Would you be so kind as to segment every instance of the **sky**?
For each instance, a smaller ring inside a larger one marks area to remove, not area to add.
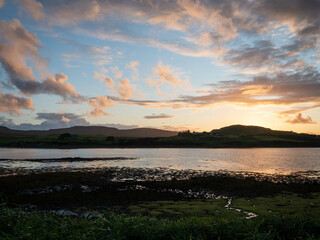
[[[208,131],[233,124],[254,125],[280,130],[320,134],[320,0],[127,0],[0,0],[0,126],[24,130],[96,125],[114,127],[121,129],[141,127],[149,127],[172,130]]]

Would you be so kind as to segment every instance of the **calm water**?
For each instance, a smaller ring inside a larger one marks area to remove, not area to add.
[[[205,149],[194,148],[190,149],[174,148],[166,148],[152,149],[148,148],[128,149],[118,149],[114,148],[110,149],[30,149],[8,148],[0,148],[0,159],[16,159],[14,160],[0,161],[0,168],[15,168],[38,169],[49,167],[68,168],[89,168],[112,167],[160,168],[183,169],[206,170],[215,171],[219,170],[238,171],[247,171],[273,174],[274,173],[284,174],[301,171],[320,171],[320,148],[264,148],[242,149]],[[23,159],[67,158],[65,157],[98,158],[114,158],[118,157],[127,158],[136,158],[136,159],[97,161],[65,162],[32,162]]]

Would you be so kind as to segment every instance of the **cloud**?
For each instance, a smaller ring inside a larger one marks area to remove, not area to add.
[[[107,31],[103,29],[93,30],[79,28],[74,32],[79,34],[89,36],[103,40],[107,40],[114,41],[129,43],[139,44],[143,46],[147,45],[153,47],[162,49],[185,56],[196,57],[209,57],[211,58],[220,56],[226,49],[226,48],[220,45],[214,46],[210,46],[210,48],[200,48],[196,46],[191,46],[181,42],[177,41],[171,42],[169,41],[159,40],[151,38],[145,38],[139,37],[132,35],[127,34],[129,33],[123,33],[118,30]]]
[[[105,83],[108,89],[113,89],[114,85],[114,81],[110,78],[106,77],[104,74],[100,73],[99,73],[95,71],[94,74],[94,78],[96,78],[100,80],[100,81]]]
[[[98,1],[102,18],[106,20],[120,16],[122,22],[131,22],[131,24],[143,24],[148,23],[156,27],[162,27],[169,31],[178,31],[182,34],[181,38],[167,41],[148,38],[137,37],[135,33],[131,35],[123,33],[118,29],[107,28],[95,30],[90,33],[94,37],[118,41],[140,43],[163,49],[187,56],[200,57],[220,57],[227,49],[225,44],[237,38],[241,34],[253,34],[259,37],[264,33],[270,34],[276,32],[281,27],[289,28],[295,35],[301,37],[300,39],[293,38],[288,42],[293,42],[291,47],[303,47],[299,51],[303,49],[312,48],[316,47],[309,38],[317,35],[319,30],[319,2],[316,0],[285,0],[280,3],[274,0],[271,1],[265,0],[260,1],[240,0],[223,1],[217,0],[210,1],[204,0],[197,1],[183,0],[164,2],[152,0],[150,1],[132,1],[128,3],[127,1]],[[270,48],[258,53],[259,59],[263,59],[263,56],[274,57],[266,52],[275,53],[280,49]]]
[[[138,71],[137,67],[139,66],[139,62],[137,61],[131,61],[128,65],[127,63],[127,67],[131,69],[133,70],[131,71],[137,72]]]
[[[153,115],[145,116],[143,117],[146,119],[163,119],[172,118],[175,117],[170,115],[164,114],[157,114],[159,115],[155,114],[151,114]]]
[[[44,68],[46,65],[46,60],[39,54],[38,50],[41,46],[41,44],[38,40],[36,35],[32,34],[23,28],[19,20],[16,19],[11,22],[0,21],[0,59],[3,67],[9,75],[13,84],[17,84],[21,81],[23,81],[31,84],[37,81],[36,80],[31,68],[27,66],[27,60],[37,65],[38,68]]]
[[[320,104],[316,104],[318,105],[304,106],[299,107],[292,109],[288,110],[279,112],[280,115],[288,115],[297,114],[297,113],[313,109],[320,108]]]
[[[60,96],[65,100],[69,100],[73,102],[83,101],[86,99],[78,93],[77,92],[72,84],[66,82],[68,79],[68,77],[62,73],[58,73],[60,74],[55,74],[55,76],[51,76],[49,77],[41,83],[40,84],[37,90],[37,93],[43,93],[52,94]]]
[[[61,113],[49,113],[39,112],[41,113],[37,113],[37,115],[36,119],[41,120],[45,120],[40,124],[22,124],[15,126],[15,129],[21,129],[42,130],[53,129],[62,128],[66,128],[74,126],[86,126],[91,125],[86,121],[82,115],[78,115],[76,114],[63,112]]]
[[[87,51],[92,58],[97,60],[96,61],[95,64],[98,66],[107,65],[105,64],[110,64],[112,60],[112,55],[111,57],[110,49],[108,46],[100,47],[96,47],[90,46],[92,47],[88,47]]]
[[[110,70],[113,74],[116,79],[118,79],[122,78],[123,73],[122,72],[117,66],[113,66],[115,67],[111,67]]]
[[[0,116],[0,126],[12,126],[16,125],[12,119],[8,119],[3,116]]]
[[[320,74],[317,72],[310,72],[306,73],[299,73],[289,74],[283,73],[271,78],[264,76],[255,77],[250,81],[225,81],[213,86],[214,88],[210,94],[199,96],[184,96],[180,99],[188,103],[192,103],[199,106],[213,104],[221,102],[240,103],[248,105],[271,104],[283,104],[285,105],[297,103],[305,103],[320,102],[320,84],[319,80]]]
[[[290,29],[290,30],[295,32],[295,34],[302,36],[308,36],[315,35],[320,33],[320,18],[319,14],[320,8],[320,2],[317,0],[285,0],[281,1],[273,0],[263,0],[256,3],[253,9],[253,14],[261,14],[261,21],[265,22],[269,21],[275,23],[279,26],[280,25],[287,25]]]
[[[63,58],[62,57],[63,61],[70,65],[71,60],[72,61],[76,61],[76,64],[92,64],[100,67],[100,66],[104,65],[109,64],[112,62],[114,53],[111,48],[107,46],[103,46],[101,47],[88,45],[69,39],[61,38],[57,38],[59,41],[70,46],[73,50],[72,52],[65,52],[61,54]]]
[[[133,125],[117,124],[99,124],[94,126],[100,126],[111,127],[119,129],[130,129],[142,127],[138,125]]]
[[[286,26],[297,36],[305,37],[316,36],[320,30],[319,18],[320,4],[318,0],[284,0],[280,2],[276,0],[263,0],[259,1],[245,0],[232,0],[228,1],[214,0],[200,0],[196,1],[188,0],[167,1],[149,0],[135,1],[113,0],[108,1],[98,0],[87,1],[85,0],[61,0],[59,1],[49,1],[43,2],[43,9],[46,13],[47,22],[53,25],[72,25],[90,21],[110,23],[112,19],[133,24],[153,25],[155,27],[160,27],[170,31],[177,31],[185,34],[184,39],[200,47],[197,51],[200,52],[205,49],[207,52],[212,46],[219,47],[220,43],[225,43],[238,37],[240,33],[260,35],[263,33],[271,33],[275,31],[280,27]],[[154,41],[153,44],[164,45],[164,41]],[[152,40],[145,40],[149,43],[152,44]],[[172,51],[175,48],[172,43],[171,47]],[[117,39],[120,35],[112,37]],[[168,50],[170,44],[166,44]],[[176,45],[176,51],[180,48]],[[103,29],[99,29],[99,33]],[[130,41],[130,37],[126,40]]]
[[[178,85],[180,86],[184,84],[184,83],[189,80],[181,80],[178,75],[180,75],[174,71],[169,65],[164,65],[160,60],[157,65],[154,67],[152,75],[156,77],[155,79],[149,78],[147,80],[148,85],[158,87],[165,83],[169,83],[172,87],[176,87]]]
[[[130,85],[130,83],[129,79],[124,79],[120,81],[119,81],[117,90],[119,94],[122,98],[126,99],[130,98],[134,91],[133,86]]]
[[[241,73],[250,74],[244,81],[226,81],[213,85],[209,93],[191,96],[185,95],[175,99],[164,101],[140,101],[128,100],[134,91],[127,78],[120,81],[116,89],[121,97],[118,101],[150,107],[171,107],[175,108],[193,106],[199,107],[220,103],[233,103],[249,105],[268,104],[280,104],[287,105],[305,103],[312,105],[319,103],[319,74],[309,62],[307,51],[319,52],[320,4],[318,0],[262,0],[258,1],[246,0],[232,0],[228,1],[214,0],[186,0],[168,1],[146,0],[136,1],[114,0],[107,1],[97,0],[89,1],[62,0],[58,1],[42,1],[41,11],[45,14],[45,21],[53,25],[63,26],[95,21],[96,23],[76,27],[73,32],[100,39],[138,44],[167,50],[184,56],[217,58],[221,64],[227,64],[238,69]],[[19,21],[9,23],[1,22],[1,35],[0,56],[3,67],[9,75],[10,83],[25,94],[45,93],[59,95],[66,99],[76,99],[82,97],[65,81],[58,81],[55,76],[44,77],[42,81],[37,81],[35,71],[41,72],[46,66],[46,61],[39,54],[40,43],[36,36],[24,30]],[[148,81],[149,85],[157,87],[157,93],[164,95],[158,86],[183,87],[187,81],[172,68],[159,62]],[[98,65],[110,62],[110,49],[106,47],[91,47],[86,49]],[[95,72],[95,77],[106,83],[109,88],[114,86],[113,80],[107,77],[106,72]],[[108,70],[114,75],[113,79],[122,79],[122,72],[116,67]],[[130,62],[127,67],[137,69],[136,62]],[[150,34],[150,28],[159,34]],[[24,2],[38,2],[29,0]]]
[[[66,1],[53,2],[49,1],[46,4],[48,13],[47,16],[49,24],[54,25],[62,26],[69,25],[73,25],[81,22],[88,21],[94,21],[98,19],[100,14],[100,7],[98,1],[94,0],[90,1],[84,0],[71,1],[70,0]]]
[[[111,115],[103,110],[105,108],[114,106],[114,101],[106,96],[98,96],[94,98],[90,98],[88,103],[93,109],[88,115],[92,117],[98,117]]]
[[[2,8],[5,4],[5,0],[0,0],[0,8]]]
[[[154,108],[171,108],[175,109],[184,108],[191,108],[208,107],[216,104],[225,103],[237,104],[249,106],[266,105],[284,105],[303,104],[319,105],[320,101],[320,74],[315,71],[308,71],[310,72],[290,73],[292,74],[282,73],[272,77],[262,76],[257,76],[247,81],[233,81],[235,80],[217,82],[217,84],[211,84],[212,89],[205,94],[199,95],[182,95],[177,98],[163,101],[149,100],[129,100],[117,98],[111,98],[115,101],[123,104],[136,105]]]
[[[237,71],[247,74],[262,74],[260,73],[276,74],[282,71],[295,71],[313,67],[307,64],[306,61],[301,54],[305,51],[317,48],[316,39],[300,39],[277,48],[270,40],[264,40],[256,41],[251,44],[245,44],[236,49],[229,50],[224,54],[222,58],[224,62],[234,67],[241,68]]]
[[[38,51],[41,46],[41,44],[37,38],[37,36],[24,29],[19,20],[16,19],[11,22],[0,21],[0,61],[4,69],[8,75],[10,84],[19,89],[22,93],[27,95],[38,94],[52,94],[60,96],[65,100],[70,100],[74,102],[85,99],[75,90],[75,88],[69,83],[65,81],[69,78],[62,73],[56,74],[53,76],[49,76],[42,82],[38,82],[33,72],[35,68],[40,76],[47,75],[46,71],[47,61],[40,55]],[[27,62],[31,62],[33,66],[32,68],[28,66]]]
[[[217,33],[208,31],[209,32],[206,32],[200,33],[200,35],[196,37],[187,37],[185,38],[186,40],[195,44],[199,46],[208,47],[215,44],[217,42],[221,41],[221,36],[218,34]]]
[[[178,87],[179,88],[178,90],[182,89],[186,90],[187,89],[191,89],[191,85],[188,78],[186,76],[182,81],[181,77],[182,73],[176,71],[171,67],[168,65],[164,65],[160,60],[157,65],[153,68],[153,74],[152,72],[153,77],[148,77],[147,79],[147,83],[149,86],[156,87],[156,94],[161,97],[167,97],[176,95],[176,93],[167,93],[168,89],[168,87],[166,90],[162,90],[161,87],[167,87],[168,85],[175,89]]]
[[[256,67],[265,66],[265,65],[275,61],[276,50],[271,42],[266,40],[262,40],[253,44],[255,45],[253,46],[244,46],[238,49],[229,50],[225,55],[224,58],[225,62],[233,66],[238,66],[246,68],[251,67],[249,68]]]
[[[22,114],[20,110],[22,109],[33,110],[34,106],[33,102],[31,98],[25,98],[16,96],[18,95],[10,94],[3,94],[1,90],[0,93],[0,111],[3,112],[7,112],[12,115],[22,115]]]
[[[35,0],[18,0],[18,2],[20,5],[22,10],[26,12],[36,20],[43,20],[45,16],[44,12],[43,11],[43,7],[42,3],[39,2]]]
[[[4,117],[0,116],[0,126],[4,126],[11,129],[20,130],[45,130],[61,128],[67,128],[75,126],[100,126],[111,127],[121,129],[129,129],[141,127],[138,125],[133,125],[115,124],[109,123],[111,124],[91,124],[81,115],[70,113],[62,112],[64,113],[38,113],[38,120],[45,120],[39,124],[32,124],[28,123],[16,124],[12,119],[8,119]]]
[[[286,123],[295,124],[317,124],[317,122],[314,122],[310,116],[303,117],[301,113],[299,113],[292,119],[290,119],[286,120]]]
[[[130,63],[126,65],[129,69],[130,68],[133,72],[132,76],[131,76],[133,80],[138,80],[139,76],[139,74],[138,67],[140,63],[137,61],[131,61]]]

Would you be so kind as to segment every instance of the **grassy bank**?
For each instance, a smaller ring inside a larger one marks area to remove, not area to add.
[[[234,217],[219,215],[209,218],[201,218],[197,217],[185,218],[181,218],[174,220],[166,220],[140,216],[132,217],[105,212],[103,214],[103,218],[93,220],[89,220],[73,217],[63,217],[48,213],[38,212],[26,213],[22,212],[18,209],[9,209],[5,205],[1,205],[0,210],[0,239],[109,239],[145,239],[149,240],[156,239],[320,239],[320,226],[319,222],[311,218],[298,216],[276,216],[260,217],[248,220],[241,217]]]

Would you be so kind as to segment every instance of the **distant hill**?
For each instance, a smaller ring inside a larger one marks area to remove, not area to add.
[[[190,131],[178,132],[147,128],[140,128],[124,130],[113,128],[97,126],[92,126],[86,127],[80,126],[61,129],[55,129],[44,131],[24,131],[12,130],[5,127],[0,127],[0,147],[18,147],[57,148],[87,148],[92,147],[96,148],[119,147],[152,147],[163,148],[168,147],[187,148],[196,147],[219,148],[275,147],[320,147],[320,135],[303,134],[286,131],[277,131],[267,128],[256,126],[231,125],[220,129],[215,129],[210,132],[192,133]]]
[[[140,138],[151,137],[167,137],[174,136],[178,134],[178,132],[158,129],[148,128],[140,128],[121,130],[114,128],[99,126],[76,126],[74,127],[57,129],[43,130],[29,130],[25,131],[21,130],[13,130],[6,127],[0,127],[0,134],[21,135],[45,136],[50,135],[67,133],[81,135],[102,135],[118,137],[136,137]]]
[[[258,126],[237,125],[236,125],[233,125],[225,127],[218,129],[213,130],[212,129],[211,134],[213,134],[230,135],[228,134],[237,135],[247,135],[245,136],[254,135],[280,135],[290,135],[298,134],[291,131],[283,131],[273,130],[269,128],[266,128]]]

